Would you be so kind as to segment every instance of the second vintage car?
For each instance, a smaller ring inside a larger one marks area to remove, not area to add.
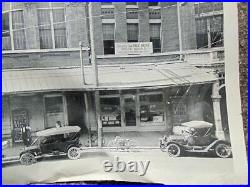
[[[184,123],[183,122],[180,126],[176,126],[174,130],[174,134],[169,136],[165,136],[160,139],[160,149],[165,152],[167,152],[169,156],[174,157],[181,156],[184,152],[203,153],[213,153],[217,156],[223,158],[227,158],[232,155],[230,142],[221,139],[215,138],[213,131],[213,124],[203,121],[192,121]]]

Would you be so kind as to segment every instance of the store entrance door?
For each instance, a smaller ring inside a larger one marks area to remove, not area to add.
[[[124,101],[123,104],[124,102],[124,118],[125,126],[136,126],[136,107],[135,96],[125,96],[123,97]]]
[[[61,96],[47,96],[43,99],[45,99],[45,104],[46,128],[51,128],[56,127],[56,122],[59,121],[60,121],[62,125],[65,125],[64,115],[63,104],[63,97]]]

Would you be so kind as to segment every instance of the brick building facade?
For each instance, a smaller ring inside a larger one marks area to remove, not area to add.
[[[106,67],[118,66],[118,69],[125,69],[130,65],[148,64],[165,62],[170,63],[187,62],[195,66],[218,71],[223,73],[223,43],[221,39],[223,35],[223,22],[222,3],[215,3],[211,5],[207,3],[185,3],[155,2],[101,3],[95,2],[92,7],[94,41],[97,63]],[[2,20],[2,67],[5,74],[16,76],[15,71],[24,73],[28,70],[45,71],[40,75],[45,79],[44,74],[49,73],[51,69],[62,69],[79,68],[81,64],[79,56],[79,44],[81,40],[83,61],[86,68],[91,66],[89,54],[90,45],[89,22],[89,12],[88,3],[47,3],[3,3]],[[16,89],[2,93],[3,119],[2,127],[4,136],[9,137],[12,133],[17,121],[28,121],[33,131],[37,131],[54,126],[56,120],[60,120],[66,125],[72,125],[77,124],[87,131],[91,127],[96,132],[98,119],[95,114],[95,107],[94,91],[83,88],[71,89],[61,89],[55,86],[43,88],[43,79],[33,84],[39,84],[41,89],[28,88],[25,82]],[[191,98],[201,90],[209,90],[210,95],[203,95],[198,100],[194,98],[187,103],[178,101],[179,105],[174,105],[180,95],[174,99],[174,92],[184,87],[174,86],[170,88],[153,88],[149,90],[144,90],[145,86],[139,85],[128,88],[118,88],[102,95],[100,101],[100,106],[106,108],[110,103],[117,103],[110,110],[120,108],[119,120],[113,120],[111,126],[126,127],[126,111],[126,107],[136,112],[135,119],[129,119],[135,123],[125,128],[115,128],[115,131],[155,131],[163,131],[171,129],[173,121],[169,119],[174,108],[181,110],[176,113],[177,124],[184,120],[201,120],[214,121],[211,96],[212,92],[212,82],[193,87]],[[153,54],[130,55],[115,55],[115,45],[119,42],[152,42],[153,48]],[[159,126],[150,127],[141,125],[146,119],[140,118],[141,112],[146,111],[151,101],[153,106],[160,106],[155,108],[156,113],[151,121],[158,120]],[[193,113],[188,110],[194,106],[198,107],[200,113]],[[131,108],[131,104],[139,105],[139,103],[144,103],[144,108]],[[164,104],[171,98],[169,109]],[[86,97],[90,106],[86,108]],[[208,112],[204,110],[211,107]],[[53,72],[55,77],[57,72]],[[57,75],[62,76],[61,72]],[[156,95],[160,98],[155,99]]]

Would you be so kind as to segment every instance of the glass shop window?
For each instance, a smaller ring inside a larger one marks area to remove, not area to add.
[[[160,123],[164,122],[164,110],[163,95],[161,94],[154,94],[150,95],[141,95],[140,98],[140,120],[141,122],[146,124],[148,123],[152,125],[156,125]]]
[[[118,97],[113,97],[109,98],[100,98],[101,116],[102,126],[105,127],[120,127],[121,125],[121,115],[120,98]]]

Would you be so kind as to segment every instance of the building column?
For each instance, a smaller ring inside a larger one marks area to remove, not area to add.
[[[225,136],[222,125],[221,114],[220,105],[221,95],[219,93],[219,81],[217,80],[214,84],[213,82],[212,90],[212,94],[211,96],[213,104],[214,119],[215,123],[216,130],[215,133],[216,137],[220,139],[225,140]]]
[[[101,114],[100,107],[100,97],[99,92],[97,89],[95,92],[95,105],[96,115],[97,125],[98,141],[98,147],[102,147],[103,137],[102,130],[103,132],[101,117],[100,112]]]
[[[149,16],[148,3],[146,2],[139,2],[138,5],[138,17],[139,23],[138,25],[139,29],[139,33],[138,42],[149,42],[150,40],[149,23]]]
[[[127,23],[126,14],[120,14],[120,12],[126,12],[126,3],[124,2],[113,2],[114,6],[115,20],[115,42],[127,42]]]

